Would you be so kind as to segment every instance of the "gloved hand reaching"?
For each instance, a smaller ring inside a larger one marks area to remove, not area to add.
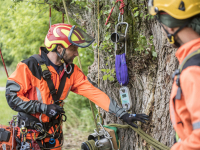
[[[145,114],[131,114],[127,113],[123,115],[120,119],[124,119],[122,120],[133,127],[138,128],[138,126],[137,126],[132,122],[135,121],[141,121],[142,123],[146,123],[145,120],[149,120],[149,116]]]
[[[54,117],[55,117],[62,113],[66,113],[65,112],[62,107],[58,106],[60,105],[53,104],[49,104],[51,105],[47,105],[47,108],[46,115],[51,118]]]

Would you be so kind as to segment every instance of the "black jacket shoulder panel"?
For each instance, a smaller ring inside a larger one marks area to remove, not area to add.
[[[33,58],[31,58],[31,57],[27,59],[22,61],[22,63],[25,63],[28,67],[34,76],[40,80],[41,80],[42,72],[40,66],[38,64],[37,60]]]
[[[183,70],[190,66],[200,66],[200,54],[197,54],[191,57],[191,58],[187,60],[183,66],[182,70]]]

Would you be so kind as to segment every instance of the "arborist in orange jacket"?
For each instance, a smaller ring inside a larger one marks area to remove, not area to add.
[[[16,69],[12,75],[8,79],[6,87],[6,96],[8,104],[13,110],[18,111],[19,121],[18,125],[20,129],[16,137],[19,149],[23,147],[35,149],[40,148],[60,149],[63,142],[63,138],[61,125],[65,118],[63,106],[63,101],[68,95],[69,91],[71,91],[86,97],[100,107],[116,116],[134,127],[138,127],[132,121],[140,121],[144,123],[148,120],[148,116],[144,114],[128,114],[125,109],[121,108],[117,105],[116,101],[109,97],[103,92],[91,84],[81,70],[73,63],[73,59],[78,55],[78,47],[88,47],[94,40],[93,38],[76,26],[61,23],[52,25],[47,34],[44,43],[46,47],[40,47],[40,55],[34,55],[18,64]]]
[[[176,55],[179,62],[179,67],[173,75],[174,81],[170,101],[170,114],[172,123],[175,130],[178,136],[177,143],[173,145],[172,150],[200,150],[200,85],[200,45],[200,0],[170,0],[166,1],[160,0],[149,0],[148,8],[151,15],[155,15],[157,19],[166,33],[169,41],[173,45],[178,48]]]

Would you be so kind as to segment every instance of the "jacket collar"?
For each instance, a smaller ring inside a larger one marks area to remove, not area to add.
[[[50,52],[44,47],[40,47],[40,53],[41,57],[44,61],[47,66],[51,65],[50,64],[50,61],[48,57],[47,58],[47,54]]]
[[[176,53],[177,54],[175,54],[179,62],[179,64],[181,64],[185,57],[196,50],[200,48],[200,38],[196,39],[186,43],[179,48]]]
[[[52,66],[51,62],[47,56],[47,54],[50,52],[45,48],[47,47],[40,47],[39,52],[40,50],[39,54],[40,54],[42,59],[43,59],[45,64],[50,67],[54,68],[54,69],[51,70],[56,73],[57,72],[54,67]],[[62,64],[59,69],[61,72],[62,72],[64,68]]]

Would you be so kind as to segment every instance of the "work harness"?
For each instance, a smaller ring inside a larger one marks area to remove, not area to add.
[[[49,122],[45,123],[40,122],[40,120],[33,116],[19,111],[18,116],[18,124],[20,128],[20,138],[16,136],[15,135],[15,139],[17,143],[17,145],[16,149],[25,150],[32,149],[36,150],[37,149],[49,149],[61,147],[63,144],[63,133],[61,127],[62,122],[65,122],[67,118],[64,113],[51,119],[50,120]],[[59,86],[58,91],[56,90],[52,80],[51,79],[51,73],[43,60],[40,55],[35,54],[35,55],[30,56],[35,59],[36,59],[41,69],[43,78],[47,83],[51,94],[54,101],[54,104],[60,105],[63,101],[59,99],[61,95],[66,81],[67,73],[65,72],[62,78]],[[35,129],[40,134],[36,137],[38,138],[34,137],[33,138],[31,134],[34,133],[34,136],[35,136]],[[58,139],[59,143],[60,146],[56,147],[54,147],[56,143],[54,139]],[[30,132],[31,137],[31,140],[26,140],[26,135],[29,134]],[[53,127],[54,128],[54,132],[50,134],[48,131]],[[45,137],[46,138],[50,138],[49,142],[44,142]],[[15,134],[16,135],[18,131],[16,129]]]

